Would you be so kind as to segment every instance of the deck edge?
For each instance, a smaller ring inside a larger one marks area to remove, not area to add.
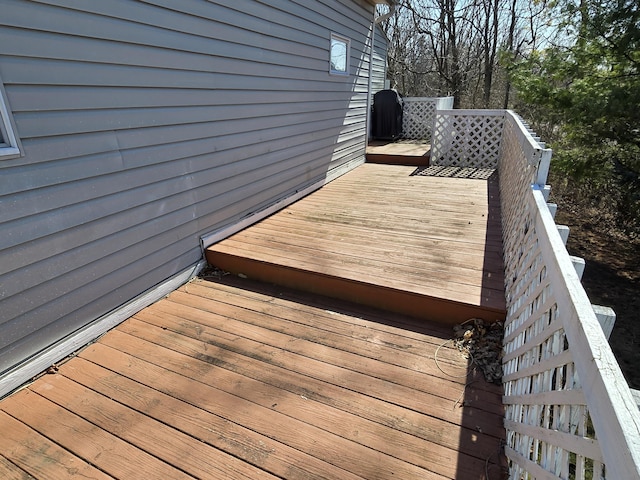
[[[466,304],[419,294],[383,286],[375,285],[344,278],[246,258],[241,256],[217,252],[212,246],[206,250],[206,258],[209,264],[229,273],[254,280],[348,301],[448,326],[452,326],[472,318],[480,318],[488,322],[503,321],[507,312],[490,308]]]

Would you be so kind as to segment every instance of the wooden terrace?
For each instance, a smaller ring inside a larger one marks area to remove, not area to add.
[[[491,321],[505,319],[505,303],[498,185],[496,176],[470,169],[371,164],[366,163],[312,194],[262,221],[214,245],[207,250],[207,259],[210,264],[237,275],[339,298],[450,325],[475,317]]]
[[[289,479],[502,479],[504,427],[501,387],[485,382],[479,369],[452,346],[450,325],[477,316],[493,320],[505,316],[496,179],[452,178],[464,172],[426,171],[407,166],[365,164],[284,210],[208,249],[208,259],[216,267],[131,318],[0,403],[0,479],[124,478]]]

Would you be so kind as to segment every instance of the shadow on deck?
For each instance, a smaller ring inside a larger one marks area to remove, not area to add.
[[[452,331],[443,324],[485,314],[493,320],[503,314],[501,256],[490,180],[426,177],[412,167],[364,165],[298,203],[214,247],[225,246],[235,258],[254,251],[263,256],[254,261],[269,274],[258,281],[211,270],[134,316],[64,363],[0,403],[0,478],[57,478],[356,479],[502,479],[504,427],[501,387],[485,382],[480,371],[451,345]],[[311,288],[313,276],[346,278],[348,285],[362,283],[373,290],[341,299],[324,296]],[[273,285],[278,268],[289,271],[301,262],[324,269],[310,277],[297,277],[296,289]],[[382,291],[410,291],[410,317],[369,300],[383,297]],[[422,298],[436,299],[445,291],[443,303],[420,304]],[[276,258],[290,262],[271,270]],[[287,238],[299,240],[303,244],[288,244]],[[438,316],[439,324],[423,320]],[[461,311],[449,308],[462,302]],[[451,182],[464,184],[454,190]]]

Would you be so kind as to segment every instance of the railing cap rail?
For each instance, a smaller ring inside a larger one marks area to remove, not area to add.
[[[467,115],[490,116],[504,116],[507,110],[501,109],[496,110],[486,109],[446,109],[442,110],[438,110],[438,115]]]
[[[438,101],[450,99],[453,99],[453,97],[427,97],[403,96],[402,99],[406,101]]]

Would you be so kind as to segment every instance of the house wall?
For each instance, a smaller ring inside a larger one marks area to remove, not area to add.
[[[374,45],[372,67],[372,89],[372,95],[381,90],[385,89],[385,82],[387,75],[387,63],[388,41],[385,34],[379,26],[376,26],[374,38]]]
[[[0,375],[28,357],[77,330],[201,259],[199,236],[231,224],[319,180],[337,167],[364,162],[364,148],[372,6],[363,1],[345,0],[294,1],[156,0],[152,4],[119,0],[58,0],[55,4],[4,0],[0,17],[0,73],[24,156],[0,162]],[[351,38],[349,77],[328,75],[330,32]]]

